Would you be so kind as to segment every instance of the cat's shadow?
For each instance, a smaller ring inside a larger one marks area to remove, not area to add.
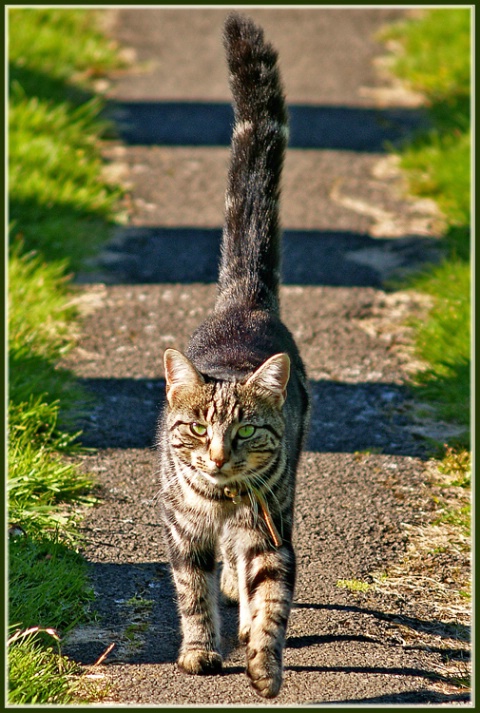
[[[176,661],[181,643],[180,622],[176,604],[175,591],[167,562],[130,563],[118,564],[117,563],[89,563],[89,578],[96,595],[91,620],[66,634],[62,645],[63,653],[76,662],[88,666],[94,664],[110,645],[115,644],[106,663],[172,663]],[[225,659],[239,646],[238,633],[239,618],[237,605],[228,605],[220,598],[219,607],[221,626],[221,652]]]
[[[162,664],[175,663],[181,645],[180,624],[169,566],[166,562],[124,563],[98,563],[89,564],[91,582],[96,594],[95,615],[90,622],[76,629],[64,639],[63,652],[73,660],[83,665],[92,665],[112,643],[116,644],[107,659],[107,663]],[[315,626],[318,631],[323,628],[322,620],[337,616],[344,617],[346,612],[359,617],[369,616],[380,621],[391,621],[395,616],[372,608],[336,603],[325,604],[313,603],[294,603],[293,610],[306,610],[317,618]],[[238,606],[227,606],[222,601],[220,605],[222,654],[227,661],[224,674],[229,675],[243,671],[235,655],[229,664],[228,659],[235,650],[244,648],[238,641]],[[338,642],[350,643],[356,646],[364,644],[368,645],[389,646],[388,641],[363,635],[359,627],[358,634],[353,627],[347,634],[324,635],[288,636],[286,644],[287,651],[313,647]],[[448,624],[401,615],[401,624],[414,632],[436,631],[438,635],[446,640],[469,641],[470,627],[455,624]],[[437,650],[451,661],[468,655],[462,648],[442,647]],[[287,670],[312,670],[307,666],[287,665]],[[405,675],[424,675],[425,671],[418,673],[398,670]],[[347,668],[337,670],[363,671],[363,667]],[[328,667],[317,667],[319,671],[335,670]]]

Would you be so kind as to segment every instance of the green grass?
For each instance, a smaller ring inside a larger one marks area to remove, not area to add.
[[[426,11],[421,20],[413,20],[390,29],[387,35],[398,39],[403,49],[395,62],[395,72],[415,89],[420,91],[426,96],[434,128],[414,144],[412,156],[412,167],[424,174],[418,185],[428,192],[438,191],[438,199],[442,208],[446,207],[450,218],[468,222],[470,209],[469,193],[470,61],[470,10],[450,8]],[[457,151],[461,151],[459,160],[452,161]],[[405,155],[405,160],[410,159],[408,150]],[[448,163],[442,165],[443,157]]]
[[[9,615],[12,623],[21,621],[22,627],[45,626],[65,633],[84,617],[85,607],[79,607],[78,593],[83,591],[83,600],[85,604],[92,599],[91,589],[85,589],[86,564],[82,557],[73,549],[59,539],[55,540],[53,533],[45,532],[43,537],[39,534],[33,538],[29,535],[20,535],[12,539],[10,550],[10,574],[11,595],[9,605]],[[51,580],[53,570],[56,576]],[[28,581],[28,587],[23,586]]]
[[[58,637],[54,631],[43,631],[34,629],[15,633],[9,641],[9,678],[10,690],[9,701],[10,705],[38,704],[67,704],[76,702],[75,693],[75,686],[72,682],[72,677],[79,674],[79,666],[60,655],[58,643],[50,644],[48,639],[57,643]],[[36,682],[32,688],[32,681]]]
[[[65,10],[9,9],[10,66],[9,157],[10,218],[14,234],[22,235],[27,249],[37,249],[47,261],[59,260],[70,270],[82,267],[87,257],[93,255],[108,235],[113,206],[119,196],[119,189],[101,180],[102,163],[98,150],[98,140],[107,125],[98,118],[103,103],[89,91],[87,79],[117,63],[115,52],[94,28],[94,12],[86,10]]]
[[[91,94],[91,78],[118,64],[115,51],[96,28],[96,13],[88,10],[16,8],[9,11],[9,198],[11,237],[9,255],[9,387],[8,492],[9,522],[15,525],[9,544],[9,702],[17,704],[74,702],[76,667],[61,656],[60,639],[73,625],[86,618],[92,593],[86,578],[85,564],[78,552],[79,507],[93,502],[91,477],[82,473],[75,457],[81,450],[71,416],[88,403],[72,374],[58,366],[60,360],[75,343],[79,331],[77,310],[68,285],[71,271],[80,269],[107,237],[115,219],[120,191],[102,179],[99,141],[106,126],[98,117],[103,104]]]
[[[418,352],[429,365],[426,370],[418,373],[415,378],[415,390],[421,399],[434,405],[438,414],[442,419],[465,427],[465,436],[460,438],[458,445],[468,447],[469,443],[468,434],[470,419],[470,285],[470,271],[468,263],[463,263],[451,256],[437,267],[417,278],[414,284],[415,288],[430,294],[435,300],[427,321],[416,324],[417,332],[416,342]]]
[[[70,93],[78,92],[81,86],[91,89],[88,80],[118,66],[119,62],[115,44],[107,41],[98,27],[94,12],[85,10],[66,11],[62,9],[42,9],[26,10],[12,7],[9,11],[9,29],[10,43],[9,60],[14,68],[11,78],[17,80],[19,72],[28,70],[37,75],[41,74],[46,76],[50,82],[59,81],[70,83],[72,76],[76,79],[74,85],[70,87]],[[38,92],[37,81],[25,88],[33,95]],[[50,89],[49,96],[64,101],[64,91],[56,95]]]
[[[47,260],[66,261],[68,268],[78,269],[88,255],[93,255],[108,235],[108,220],[111,216],[112,199],[119,195],[117,190],[100,180],[102,163],[98,155],[97,140],[103,128],[97,117],[101,105],[95,98],[75,109],[68,103],[52,104],[45,100],[25,96],[23,90],[19,88],[11,93],[10,128],[10,217],[16,233],[21,233],[29,248],[38,249]]]
[[[388,30],[388,34],[400,41],[404,49],[396,64],[396,73],[431,98],[442,98],[449,102],[460,93],[468,94],[470,86],[470,13],[468,9],[458,9],[435,9],[427,11],[420,20],[415,19]]]
[[[91,485],[91,480],[79,474],[78,469],[71,460],[66,460],[64,456],[79,450],[75,432],[65,429],[69,424],[68,412],[86,399],[70,372],[57,368],[57,362],[75,343],[77,313],[72,303],[62,265],[58,263],[48,264],[37,255],[30,253],[20,254],[21,243],[12,248],[9,272],[9,518],[26,526],[30,534],[44,531],[50,525],[55,531],[60,525],[65,537],[69,536],[67,506],[69,502],[88,501],[86,493]]]
[[[388,30],[388,36],[396,39],[402,48],[395,63],[395,72],[426,97],[432,127],[420,135],[401,152],[401,161],[410,182],[410,188],[415,194],[435,199],[445,218],[446,227],[442,242],[445,256],[440,264],[428,267],[410,281],[409,286],[429,294],[434,302],[427,320],[416,324],[416,342],[418,354],[428,365],[426,371],[416,374],[414,390],[420,400],[434,406],[440,419],[465,427],[464,433],[449,442],[460,449],[469,449],[470,397],[470,98],[470,10],[454,8],[423,11],[421,19],[411,20]]]

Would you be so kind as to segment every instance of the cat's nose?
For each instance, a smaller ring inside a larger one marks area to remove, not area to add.
[[[214,435],[210,444],[209,453],[209,457],[211,462],[220,470],[225,464],[229,460],[230,454],[230,449],[221,436]]]

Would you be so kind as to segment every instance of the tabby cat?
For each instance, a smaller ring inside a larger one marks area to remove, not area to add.
[[[247,674],[257,693],[266,698],[278,695],[282,682],[282,663],[285,635],[295,584],[295,558],[292,535],[295,476],[307,423],[309,403],[305,370],[292,336],[280,320],[278,291],[280,267],[279,184],[288,137],[288,118],[274,48],[263,40],[263,30],[235,12],[226,19],[224,37],[235,113],[227,191],[218,291],[212,315],[193,333],[186,354],[167,348],[165,362],[167,404],[159,428],[158,440],[161,456],[162,514],[184,636],[177,666],[190,674],[214,674],[221,670],[216,564],[218,554],[223,562],[219,587],[229,603],[239,602],[239,638],[246,646]]]

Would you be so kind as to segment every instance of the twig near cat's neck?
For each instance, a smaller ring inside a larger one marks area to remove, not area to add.
[[[274,523],[266,501],[261,492],[252,486],[251,489],[262,511],[264,519],[275,546],[279,548],[282,544],[282,539]],[[239,495],[236,489],[225,487],[224,489],[224,493],[227,497],[231,498],[234,503],[238,504],[245,501],[246,496]]]
[[[282,539],[274,523],[269,510],[268,505],[262,494],[256,489],[254,489],[255,496],[262,510],[263,515],[268,529],[271,535],[273,541],[276,547],[280,547],[282,544]]]

